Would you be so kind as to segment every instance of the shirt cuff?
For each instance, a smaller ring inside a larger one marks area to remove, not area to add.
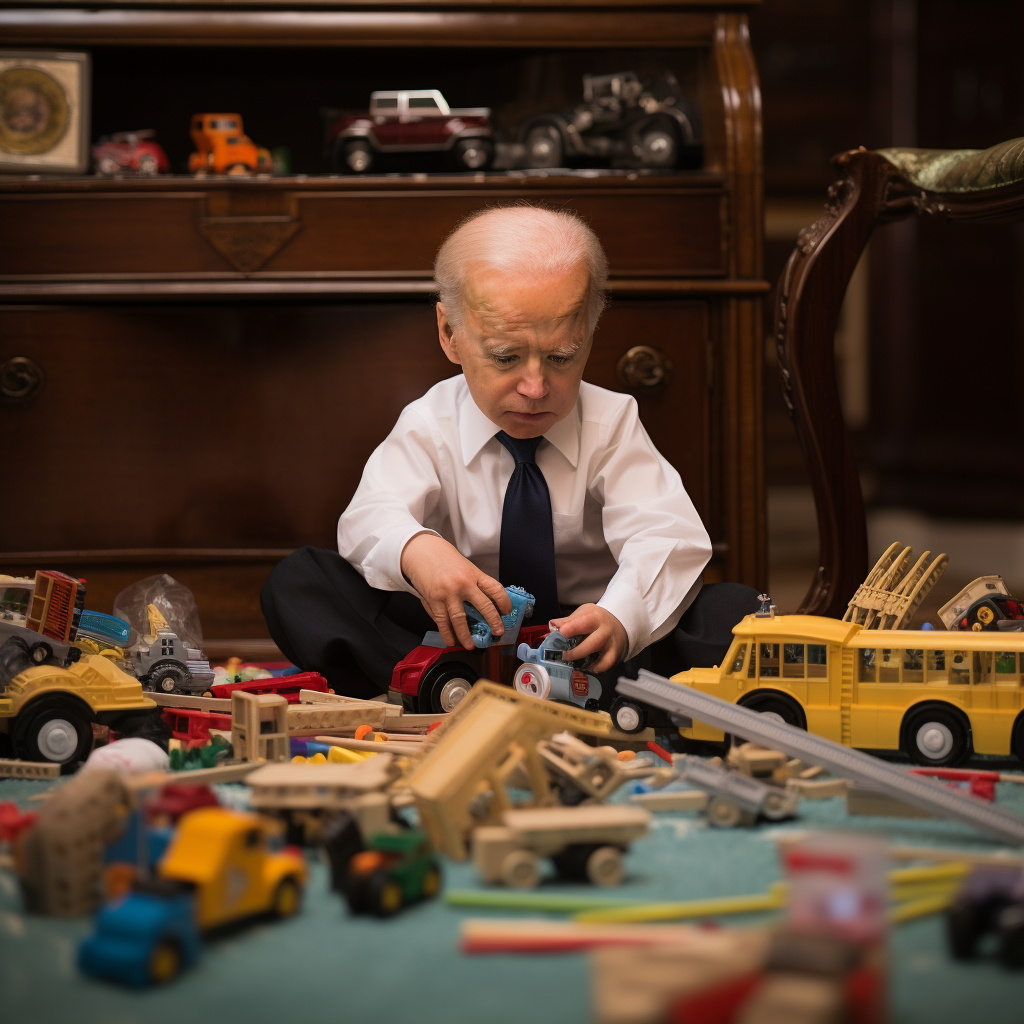
[[[367,574],[366,579],[371,586],[381,590],[404,591],[420,598],[421,596],[414,586],[403,575],[401,567],[401,557],[405,547],[410,540],[422,533],[429,533],[439,536],[435,531],[425,528],[418,524],[402,526],[379,540],[373,561],[377,563],[372,572]]]
[[[649,615],[641,594],[627,583],[613,579],[597,604],[615,616],[626,631],[628,643],[627,652],[621,660],[625,661],[637,654],[649,644],[651,632]]]

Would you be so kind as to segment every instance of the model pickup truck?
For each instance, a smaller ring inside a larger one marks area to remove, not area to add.
[[[371,94],[368,112],[340,114],[327,129],[332,169],[344,173],[366,173],[382,162],[380,158],[395,154],[426,153],[449,153],[456,168],[464,170],[478,170],[488,166],[494,153],[489,108],[451,109],[438,89],[376,92]]]

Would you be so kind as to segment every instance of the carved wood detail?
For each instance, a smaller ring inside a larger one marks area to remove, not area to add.
[[[293,194],[255,193],[228,191],[207,194],[204,203],[204,211],[197,220],[197,230],[235,270],[245,273],[256,272],[278,253],[301,229],[297,200]]]
[[[802,231],[780,279],[776,301],[776,339],[783,396],[794,423],[808,467],[816,504],[820,549],[818,570],[799,610],[803,613],[839,617],[868,569],[866,521],[858,473],[842,414],[835,374],[834,338],[843,298],[859,258],[876,226],[916,214],[966,220],[1024,220],[1024,183],[968,193],[929,193],[912,184],[901,171],[879,154],[860,148],[833,158],[842,176],[829,190],[825,211],[812,225]]]

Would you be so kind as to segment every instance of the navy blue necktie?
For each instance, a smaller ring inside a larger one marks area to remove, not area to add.
[[[515,467],[505,493],[501,525],[499,557],[499,576],[501,584],[521,586],[534,595],[536,602],[532,618],[534,624],[545,623],[559,613],[551,505],[548,487],[543,474],[535,462],[536,450],[542,438],[516,439],[501,431],[495,437],[514,457]]]

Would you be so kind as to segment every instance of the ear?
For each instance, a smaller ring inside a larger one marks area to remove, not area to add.
[[[439,339],[442,348],[447,358],[456,365],[462,365],[455,336],[454,328],[448,318],[443,304],[439,301],[436,305],[436,311]]]

